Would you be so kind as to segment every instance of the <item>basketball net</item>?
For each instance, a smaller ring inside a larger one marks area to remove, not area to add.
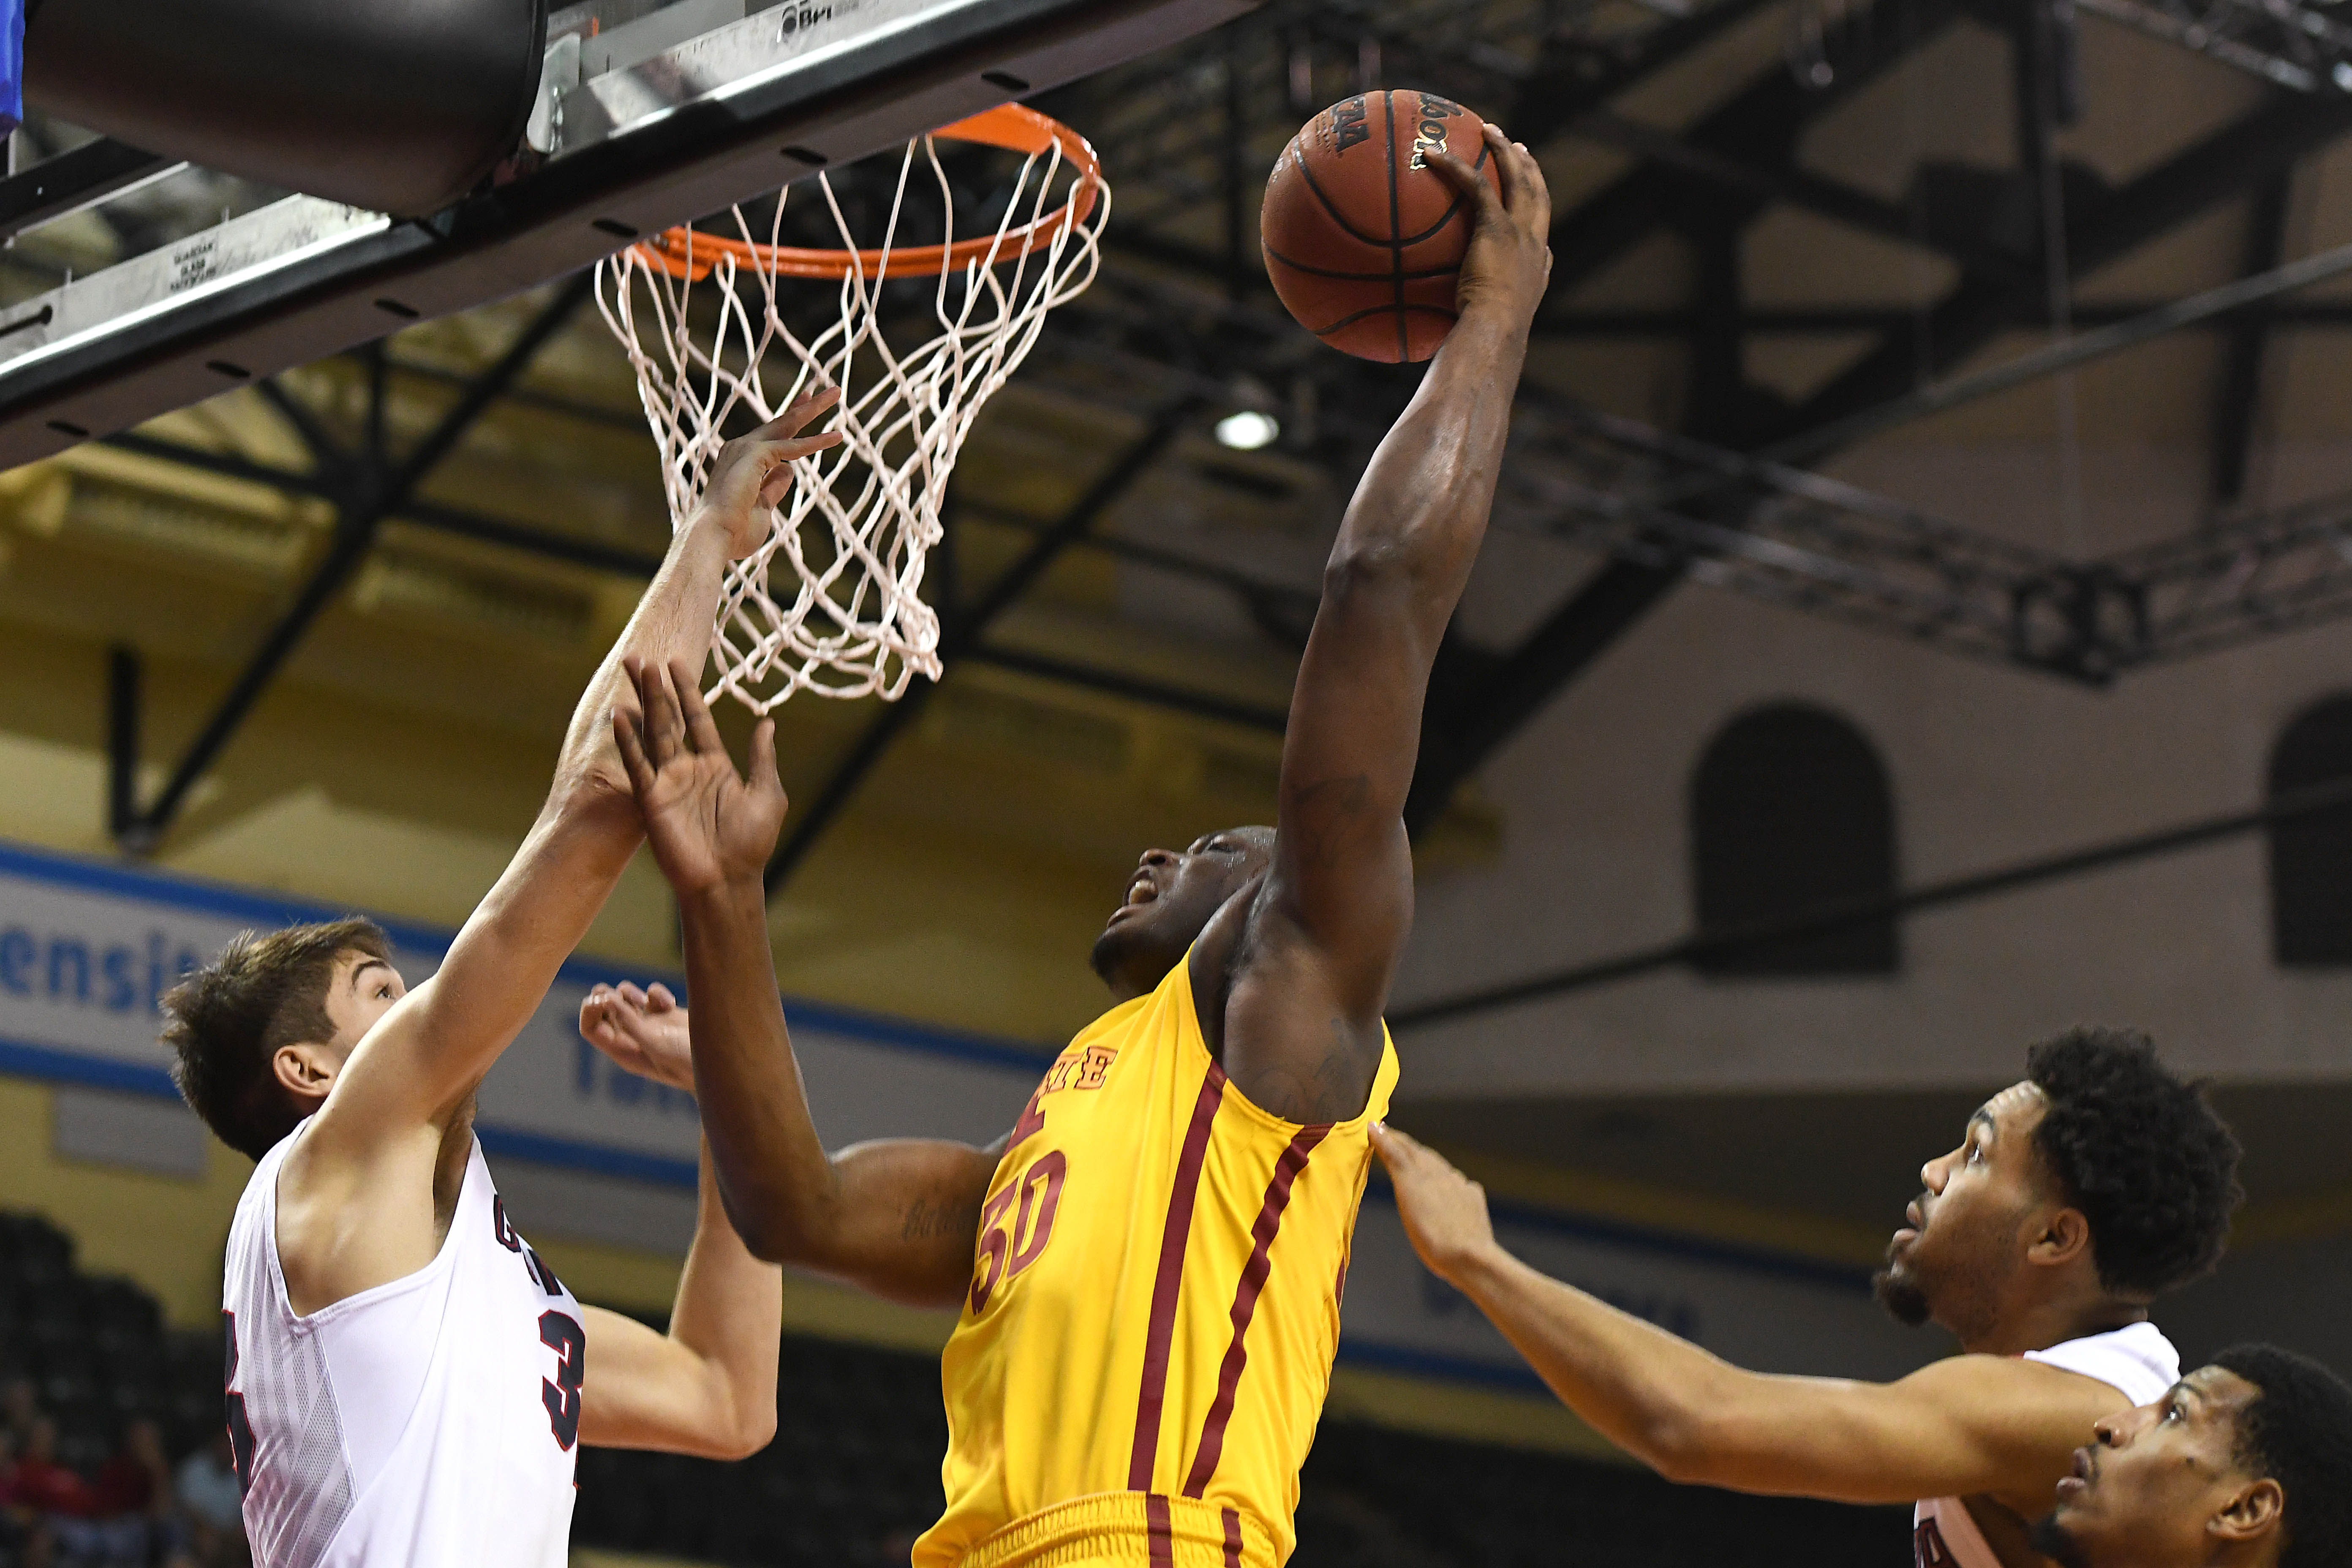
[[[729,428],[766,423],[804,393],[837,384],[842,398],[822,428],[843,432],[841,445],[794,462],[794,483],[759,548],[727,571],[712,645],[718,677],[709,700],[727,692],[762,714],[800,689],[835,698],[901,697],[916,673],[940,678],[940,616],[919,595],[929,551],[941,539],[940,508],[948,479],[978,411],[1030,353],[1049,312],[1092,283],[1110,197],[1092,147],[1072,132],[1032,110],[1007,104],[908,143],[879,246],[861,247],[825,175],[816,180],[845,248],[814,250],[779,246],[785,192],[761,244],[740,206],[732,210],[732,237],[678,227],[612,256],[599,266],[597,303],[631,362],[662,463],[674,529],[699,503]],[[1025,155],[994,233],[955,238],[953,196],[936,144],[941,140],[980,142]],[[935,276],[934,332],[912,346],[893,347],[876,316],[887,280]],[[785,322],[777,286],[782,279],[838,279],[838,310],[806,340]],[[902,213],[936,184],[944,243],[896,247]],[[702,342],[688,312],[707,295],[715,322]],[[1067,198],[1051,205],[1049,194],[1068,164]]]

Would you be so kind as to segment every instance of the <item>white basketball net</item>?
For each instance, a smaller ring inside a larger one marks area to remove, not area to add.
[[[806,342],[784,323],[777,282],[812,252],[770,253],[782,228],[783,193],[763,247],[738,206],[731,216],[740,245],[681,231],[623,250],[599,266],[598,306],[629,357],[661,457],[674,529],[688,517],[703,493],[731,420],[738,430],[772,419],[804,391],[829,383],[842,387],[841,403],[816,428],[842,430],[842,445],[795,463],[795,482],[759,550],[728,570],[712,646],[718,679],[708,698],[729,692],[761,714],[802,689],[830,698],[901,697],[915,674],[940,677],[940,617],[919,595],[928,552],[941,538],[940,506],[948,478],[979,410],[1029,354],[1051,310],[1082,292],[1094,279],[1109,189],[1089,167],[1068,159],[1075,182],[1095,187],[1090,212],[1068,191],[1068,206],[1047,205],[1066,157],[1058,140],[1027,155],[992,241],[966,240],[938,275],[935,336],[903,353],[885,340],[875,315],[902,216],[920,156],[936,182],[949,241],[955,241],[952,195],[932,136],[908,143],[880,245],[861,252],[827,179],[816,178],[849,257],[831,323]],[[710,342],[698,342],[688,320],[698,286],[680,264],[681,255],[704,264],[718,321]]]

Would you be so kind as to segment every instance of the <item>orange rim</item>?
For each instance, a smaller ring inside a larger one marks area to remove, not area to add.
[[[857,271],[871,277],[887,268],[892,276],[922,277],[988,260],[992,251],[998,259],[1012,259],[1083,221],[1093,211],[1100,181],[1098,155],[1083,137],[1037,110],[1010,102],[938,130],[933,137],[992,146],[1034,157],[1056,147],[1078,174],[1069,199],[1060,209],[1017,227],[947,245],[857,250],[779,247],[727,238],[679,226],[632,247],[649,265],[673,276],[700,280],[727,258],[775,276],[839,279]]]

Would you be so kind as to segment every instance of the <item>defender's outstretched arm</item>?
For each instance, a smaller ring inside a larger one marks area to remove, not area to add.
[[[701,1152],[697,1230],[678,1283],[667,1334],[606,1309],[583,1307],[588,1352],[582,1391],[580,1440],[589,1446],[658,1449],[726,1460],[742,1459],[766,1447],[774,1434],[782,1315],[782,1269],[753,1258],[729,1223],[719,1197],[707,1144]]]
[[[619,744],[656,855],[679,899],[693,1013],[602,993],[583,1008],[583,1028],[599,1045],[605,1031],[625,1041],[653,1074],[696,1091],[726,1212],[755,1256],[828,1272],[887,1299],[926,1307],[956,1305],[969,1288],[980,1208],[1000,1152],[942,1141],[881,1141],[828,1154],[817,1138],[783,1017],[766,926],[762,873],[787,808],[773,755],[773,723],[763,720],[753,735],[750,780],[739,774],[685,668],[635,667],[642,706],[614,714]],[[680,1033],[690,1046],[690,1060],[681,1064]]]
[[[1409,1237],[1426,1266],[1479,1306],[1566,1405],[1618,1446],[1674,1481],[1864,1504],[1989,1493],[2030,1518],[2048,1509],[2053,1489],[2099,1418],[2129,1407],[2122,1393],[2096,1380],[2024,1360],[1972,1353],[1942,1360],[1892,1384],[1753,1373],[1543,1274],[1507,1254],[1494,1239],[1482,1188],[1411,1137],[1385,1127],[1374,1129],[1373,1143],[1391,1176]]]
[[[838,433],[800,438],[796,433],[834,404],[839,394],[828,388],[723,451],[701,505],[676,533],[663,565],[584,692],[569,723],[548,799],[515,858],[458,933],[438,972],[385,1016],[346,1065],[306,1146],[320,1149],[364,1143],[388,1132],[445,1125],[538,1006],[559,968],[601,909],[640,840],[641,829],[611,735],[615,705],[635,700],[624,666],[628,658],[681,659],[698,670],[708,651],[720,581],[728,563],[755,548],[771,509],[791,487],[793,460],[839,442]]]
[[[463,1156],[443,1142],[476,1087],[543,999],[550,983],[607,898],[641,837],[636,811],[610,739],[612,711],[633,701],[624,663],[648,653],[683,657],[698,668],[707,652],[721,577],[729,561],[749,552],[792,480],[792,460],[838,443],[838,434],[794,437],[838,397],[830,388],[723,451],[702,504],[676,533],[664,563],[572,715],[548,799],[516,857],[456,937],[437,973],[399,1000],[356,1046],[280,1176],[278,1239],[292,1295],[306,1312],[420,1268],[435,1255]]]

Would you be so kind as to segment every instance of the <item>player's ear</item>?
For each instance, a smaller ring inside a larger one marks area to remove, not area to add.
[[[305,1041],[282,1045],[270,1058],[273,1075],[281,1085],[297,1095],[313,1099],[323,1099],[338,1076],[341,1063],[341,1055],[321,1045]]]
[[[2284,1519],[2284,1491],[2276,1479],[2265,1478],[2245,1483],[2208,1522],[2207,1534],[2218,1542],[2243,1544],[2259,1541],[2280,1528]]]
[[[2029,1248],[2029,1260],[2046,1266],[2062,1265],[2091,1257],[2091,1233],[2088,1220],[2080,1209],[2068,1205],[2058,1205],[2045,1212],[2042,1220],[2040,1233]]]

